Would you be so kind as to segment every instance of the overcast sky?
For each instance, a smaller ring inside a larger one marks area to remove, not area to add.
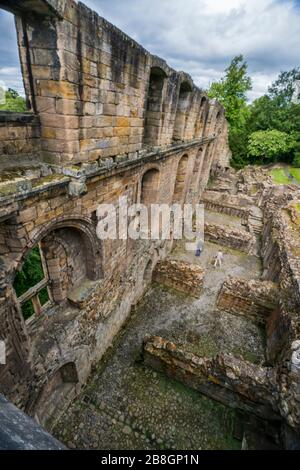
[[[221,77],[225,68],[235,55],[242,53],[249,64],[249,72],[253,80],[253,90],[248,94],[251,100],[265,93],[269,84],[273,81],[281,70],[287,70],[300,65],[300,0],[84,0],[86,4],[131,36],[151,52],[166,59],[169,64],[176,69],[189,72],[197,85],[206,89],[211,82]],[[20,77],[13,25],[12,16],[0,10],[0,79],[6,82],[8,86],[20,89],[18,82]]]

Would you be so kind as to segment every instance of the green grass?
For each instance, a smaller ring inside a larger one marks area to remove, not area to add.
[[[290,167],[289,170],[291,174],[297,181],[298,182],[300,183],[300,168],[296,168]]]
[[[276,184],[290,184],[291,182],[288,177],[285,173],[284,169],[280,168],[275,168],[277,169],[273,169],[270,174]]]

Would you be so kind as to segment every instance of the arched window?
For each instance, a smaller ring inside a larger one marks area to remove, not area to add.
[[[88,238],[82,231],[71,227],[63,227],[51,231],[43,237],[39,243],[26,255],[21,268],[17,273],[13,285],[25,320],[29,320],[34,316],[39,316],[50,306],[56,303],[60,303],[67,300],[69,292],[78,287],[86,280],[91,280],[95,279],[93,252],[89,245]]]
[[[159,182],[159,170],[152,168],[146,172],[143,176],[141,184],[141,203],[146,205],[156,203],[158,198]]]
[[[15,20],[14,15],[1,9],[0,10],[0,27],[5,36],[5,47],[0,51],[2,52],[0,72],[0,113],[4,111],[13,112],[24,112],[28,110],[29,104],[26,100],[23,80],[21,70],[19,53],[16,33]],[[10,73],[7,73],[8,70],[14,71]],[[3,83],[6,87],[1,88]],[[8,2],[12,4],[18,2]]]
[[[175,142],[183,140],[187,116],[187,112],[189,104],[191,91],[192,91],[191,87],[188,82],[183,82],[180,87],[179,95],[176,114],[173,133],[173,141]]]
[[[178,166],[176,177],[174,192],[173,198],[173,202],[181,203],[184,195],[188,163],[188,155],[184,155],[180,160]]]
[[[144,136],[144,145],[157,146],[161,122],[163,90],[166,76],[165,72],[161,69],[157,67],[153,67],[151,70],[149,84],[148,95],[147,100],[145,121]]]
[[[28,253],[25,259],[21,270],[16,275],[14,282],[14,287],[25,321],[35,314],[39,316],[51,301],[51,294],[49,288],[49,277],[43,253],[42,253],[40,244],[38,244]]]

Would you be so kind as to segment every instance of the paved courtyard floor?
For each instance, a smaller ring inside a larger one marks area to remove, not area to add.
[[[230,275],[246,278],[259,278],[261,271],[259,258],[223,248],[224,258],[223,268],[213,269],[212,257],[218,249],[218,245],[206,242],[201,258],[196,258],[193,252],[186,252],[183,245],[178,245],[170,257],[198,263],[206,269],[203,293],[199,298],[191,298],[159,285],[153,284],[121,333],[105,359],[94,373],[82,393],[64,414],[54,430],[54,434],[69,447],[108,449],[237,449],[242,444],[233,438],[234,411],[144,366],[141,357],[141,347],[145,334],[158,334],[183,345],[190,350],[200,355],[211,356],[219,352],[231,352],[257,364],[264,361],[264,332],[249,320],[219,311],[215,307],[215,301],[222,282]]]

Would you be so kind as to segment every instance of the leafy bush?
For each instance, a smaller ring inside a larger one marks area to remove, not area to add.
[[[258,131],[254,132],[249,136],[248,145],[248,152],[251,157],[255,157],[253,161],[260,161],[264,163],[272,162],[277,161],[284,158],[285,155],[289,153],[294,146],[295,142],[292,136],[284,132],[273,129],[274,130]]]
[[[27,110],[26,101],[23,97],[18,94],[18,92],[12,89],[7,89],[9,90],[5,92],[5,103],[1,105],[0,106],[0,111],[22,112],[28,111]]]

